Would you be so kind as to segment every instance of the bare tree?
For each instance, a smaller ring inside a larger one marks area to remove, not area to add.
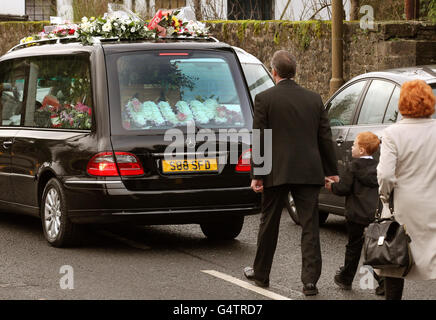
[[[201,19],[202,21],[202,11],[201,0],[194,0],[194,9],[196,20],[200,21]]]
[[[359,0],[351,0],[350,18],[350,20],[358,20],[359,16],[359,12],[360,2]]]

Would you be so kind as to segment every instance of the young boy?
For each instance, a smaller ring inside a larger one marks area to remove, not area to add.
[[[379,138],[374,134],[370,132],[361,132],[356,138],[352,147],[352,155],[353,159],[350,165],[340,177],[340,181],[336,183],[329,179],[326,180],[326,188],[338,196],[346,196],[346,208],[345,213],[348,235],[348,244],[346,245],[345,260],[345,264],[337,272],[334,278],[335,283],[344,290],[351,290],[352,283],[358,267],[364,240],[364,230],[375,218],[375,214],[378,202],[377,162],[373,159],[372,155],[378,150],[380,142]],[[382,280],[375,276],[380,285],[375,292],[378,294],[383,294]]]

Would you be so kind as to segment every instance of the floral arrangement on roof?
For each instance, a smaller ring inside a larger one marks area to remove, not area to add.
[[[114,11],[106,14],[102,17],[83,17],[79,25],[66,23],[62,25],[47,27],[43,31],[36,35],[22,38],[19,44],[24,44],[32,42],[36,40],[42,40],[69,37],[76,38],[85,45],[93,44],[96,38],[115,38],[121,40],[142,40],[155,39],[159,37],[176,37],[181,36],[190,37],[207,37],[209,33],[209,28],[202,23],[197,21],[187,19],[183,11],[159,10],[148,24],[132,13],[128,13],[124,11]]]
[[[73,37],[77,37],[78,24],[64,24],[61,25],[46,27],[40,33],[31,36],[25,37],[20,40],[20,44],[28,43],[33,41],[40,40],[44,40],[58,38]]]

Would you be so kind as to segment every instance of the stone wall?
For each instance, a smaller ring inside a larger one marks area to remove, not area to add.
[[[300,22],[280,21],[210,21],[211,32],[219,40],[242,48],[256,56],[268,67],[273,53],[277,50],[282,49],[290,50],[296,56],[298,63],[298,68],[296,80],[302,85],[318,92],[322,95],[323,99],[327,99],[329,95],[329,84],[331,76],[331,23],[327,21],[304,21]],[[361,29],[358,22],[346,22],[344,28],[344,80],[346,81],[361,73],[399,67],[412,66],[426,64],[436,64],[436,25],[420,22],[387,22],[376,24],[374,30],[366,31]],[[28,35],[38,33],[48,22],[2,22],[0,26],[0,54],[4,54],[9,49],[18,43],[20,39]]]
[[[11,48],[19,43],[20,39],[27,36],[38,33],[42,31],[45,25],[49,25],[49,21],[38,21],[36,22],[0,22],[0,55],[4,54]]]

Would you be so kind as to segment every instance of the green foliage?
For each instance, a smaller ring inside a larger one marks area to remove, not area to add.
[[[436,23],[436,0],[430,0],[428,6],[428,20],[429,20],[434,23]]]
[[[300,46],[303,50],[305,50],[310,46],[311,36],[309,33],[311,25],[311,23],[302,23],[298,25],[297,34],[299,42],[298,40],[298,42]]]
[[[274,35],[274,40],[273,40],[276,45],[279,45],[280,41],[280,35],[279,31],[276,31]]]

